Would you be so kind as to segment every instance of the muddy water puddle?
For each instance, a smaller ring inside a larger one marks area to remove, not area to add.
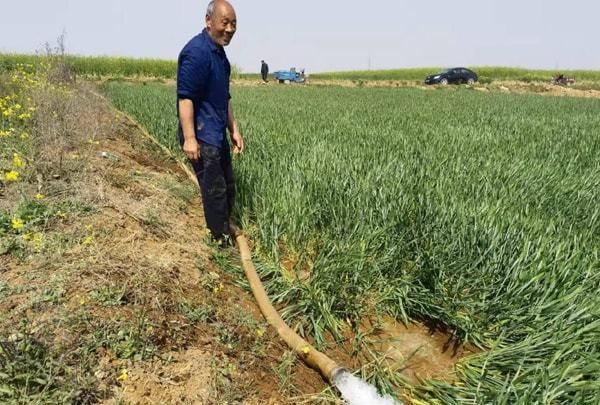
[[[411,384],[418,384],[422,381],[432,379],[444,380],[450,382],[455,380],[454,367],[462,358],[477,352],[474,348],[465,346],[450,333],[438,330],[419,323],[405,325],[390,318],[385,318],[374,324],[367,322],[363,324],[364,331],[369,331],[370,348],[378,353],[383,359],[384,364],[395,369],[407,378]]]

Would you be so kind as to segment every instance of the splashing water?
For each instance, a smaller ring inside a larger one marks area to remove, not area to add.
[[[343,371],[334,377],[334,383],[335,385],[341,393],[343,398],[348,405],[402,405],[388,395],[384,397],[379,395],[375,387],[354,376],[348,372]]]

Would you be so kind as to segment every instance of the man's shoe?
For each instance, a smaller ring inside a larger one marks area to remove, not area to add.
[[[219,248],[224,249],[226,249],[234,246],[234,242],[230,234],[225,234],[219,239],[218,244]]]

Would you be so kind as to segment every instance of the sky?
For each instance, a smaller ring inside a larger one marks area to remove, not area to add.
[[[267,60],[271,71],[292,67],[305,68],[307,73],[350,70],[373,70],[411,67],[492,66],[556,69],[600,69],[600,25],[598,21],[600,2],[593,0],[437,0],[422,1],[394,0],[363,1],[323,0],[288,1],[262,0],[231,0],[238,17],[238,31],[226,51],[231,62],[246,72],[259,72],[261,59]],[[56,44],[56,40],[64,31],[66,50],[69,54],[143,57],[175,60],[180,50],[190,38],[203,29],[207,0],[0,0],[0,52],[36,53],[45,43]]]

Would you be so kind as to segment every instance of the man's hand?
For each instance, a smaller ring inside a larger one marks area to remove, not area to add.
[[[200,145],[198,141],[194,138],[189,137],[191,138],[185,140],[183,146],[183,151],[189,160],[195,161],[199,159],[200,155]]]
[[[194,120],[194,106],[192,100],[183,98],[178,99],[180,123],[184,138],[183,151],[187,158],[193,161],[197,161],[200,156],[200,145],[196,138]]]
[[[233,153],[236,154],[240,154],[243,152],[244,148],[244,143],[243,138],[240,132],[236,130],[231,135],[231,139],[233,146]]]

